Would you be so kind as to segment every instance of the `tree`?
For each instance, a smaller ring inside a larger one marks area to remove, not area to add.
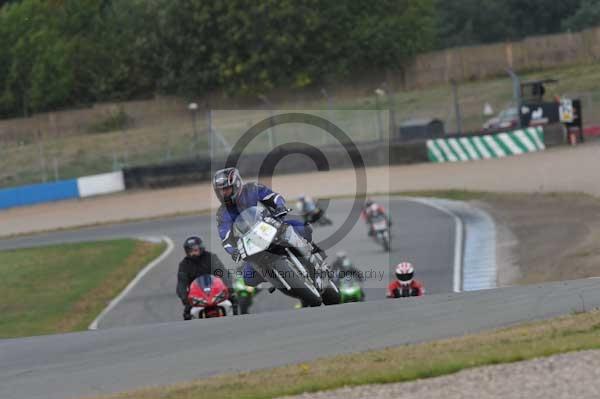
[[[578,31],[599,25],[600,17],[600,0],[583,0],[580,6],[574,14],[562,21],[562,26],[563,30]]]
[[[558,1],[536,0],[458,0],[452,1],[436,0],[437,24],[439,28],[439,47],[446,47],[496,42],[508,40],[516,40],[533,35],[539,35],[560,32],[562,28],[562,20],[574,14],[583,0],[566,0]]]

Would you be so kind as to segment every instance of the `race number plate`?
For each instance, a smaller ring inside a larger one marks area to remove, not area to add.
[[[245,250],[248,256],[258,253],[265,250],[269,247],[275,236],[277,232],[276,228],[266,223],[262,222],[255,226],[255,228],[243,237],[243,241]]]

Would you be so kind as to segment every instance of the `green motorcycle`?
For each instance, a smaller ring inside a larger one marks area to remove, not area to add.
[[[360,302],[364,301],[364,293],[362,287],[360,283],[353,279],[343,279],[339,281],[339,288],[341,299],[340,303],[356,302]]]
[[[244,281],[243,277],[240,276],[235,279],[233,286],[234,291],[238,299],[240,314],[248,314],[253,301],[253,297],[257,294],[258,290],[255,287],[247,286]]]

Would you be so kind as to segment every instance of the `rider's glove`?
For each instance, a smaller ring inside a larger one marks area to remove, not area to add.
[[[290,211],[285,207],[277,207],[273,212],[273,217],[278,218],[280,218],[286,215]]]
[[[231,254],[232,260],[237,263],[242,259],[242,255],[238,249],[236,248],[237,249],[233,249],[233,251]]]

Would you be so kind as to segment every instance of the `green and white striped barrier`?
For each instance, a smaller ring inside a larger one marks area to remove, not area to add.
[[[430,161],[439,163],[446,162],[456,162],[485,159],[500,158],[545,150],[543,127],[531,127],[529,128],[507,132],[488,135],[456,138],[433,139],[427,140],[428,157]]]

